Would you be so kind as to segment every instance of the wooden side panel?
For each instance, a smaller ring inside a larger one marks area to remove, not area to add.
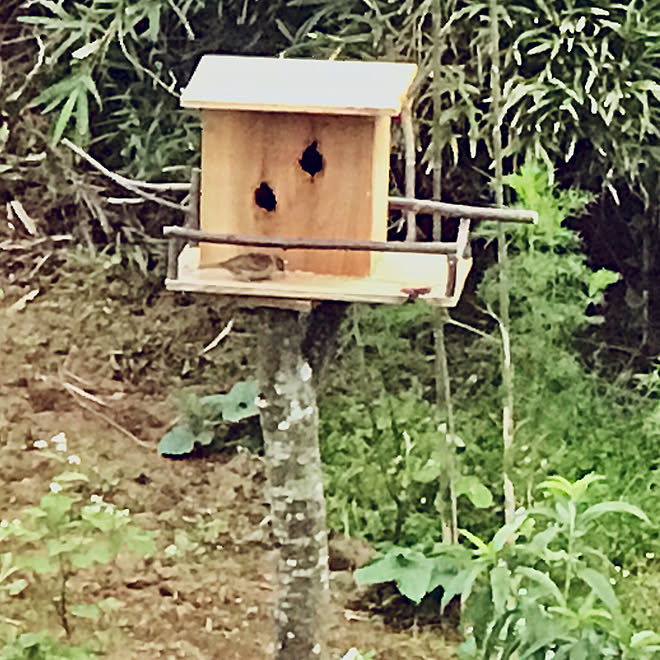
[[[388,196],[389,190],[390,157],[391,147],[391,124],[390,117],[375,117],[374,126],[374,136],[372,154],[372,217],[371,235],[372,240],[387,241]],[[371,253],[370,273],[383,261],[383,253]]]
[[[209,231],[296,237],[385,239],[386,231],[389,154],[389,118],[218,110],[203,111],[201,227]],[[286,252],[287,269],[338,275],[367,276],[372,266],[369,253],[305,251]],[[202,245],[202,264],[208,264],[254,249],[212,245]],[[312,175],[303,168],[300,162],[307,149],[311,170],[323,167]],[[255,199],[256,190],[262,191]]]

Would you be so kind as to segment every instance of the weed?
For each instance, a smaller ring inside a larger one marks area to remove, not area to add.
[[[189,454],[198,445],[202,447],[208,446],[216,439],[218,427],[253,417],[259,413],[256,405],[258,390],[255,382],[242,381],[235,384],[227,394],[217,394],[200,397],[193,395],[181,398],[181,404],[184,414],[183,421],[168,431],[158,443],[158,452],[162,455],[175,456]]]
[[[42,496],[38,505],[26,508],[19,519],[0,522],[0,541],[9,546],[10,552],[3,554],[4,575],[15,573],[31,576],[34,581],[41,576],[50,577],[49,590],[58,618],[68,638],[72,632],[72,616],[98,620],[111,614],[121,604],[116,598],[107,598],[94,603],[72,603],[69,584],[78,569],[112,562],[121,551],[128,550],[144,556],[154,552],[153,533],[141,529],[131,521],[129,509],[118,509],[99,495],[93,494],[87,498],[81,494],[79,486],[90,480],[83,471],[67,469],[55,477],[50,485],[50,491]],[[53,452],[46,441],[37,441],[34,446],[48,456],[56,458],[70,466],[78,466],[81,460],[75,455],[63,456],[67,449],[66,435],[61,433],[52,438]],[[8,584],[8,595],[16,595],[26,589],[29,581],[23,578]]]
[[[628,514],[648,524],[649,520],[639,508],[622,501],[591,501],[591,489],[602,477],[590,474],[574,482],[559,476],[548,477],[539,487],[543,496],[540,502],[527,509],[520,509],[514,522],[503,525],[488,543],[466,530],[461,533],[474,549],[436,545],[432,552],[425,553],[397,548],[389,551],[368,566],[356,571],[356,579],[361,582],[395,581],[400,591],[415,602],[438,587],[444,589],[440,607],[444,608],[458,595],[463,603],[462,622],[466,638],[461,648],[462,656],[468,658],[517,658],[619,657],[652,658],[660,649],[660,636],[651,631],[635,632],[614,591],[616,570],[594,541],[602,518],[614,514]]]

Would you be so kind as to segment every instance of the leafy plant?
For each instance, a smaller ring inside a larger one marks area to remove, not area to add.
[[[591,474],[573,482],[559,476],[551,476],[539,486],[544,499],[527,510],[518,510],[515,522],[502,526],[488,543],[466,530],[462,530],[463,537],[473,545],[473,549],[436,546],[430,554],[394,548],[368,566],[356,571],[355,576],[359,582],[395,581],[401,592],[416,602],[439,586],[443,589],[441,608],[445,607],[458,595],[463,603],[462,622],[467,638],[460,650],[465,658],[547,658],[549,653],[558,658],[615,656],[619,657],[652,658],[660,649],[660,636],[650,631],[635,632],[631,627],[612,586],[616,572],[606,556],[594,542],[598,523],[610,514],[628,514],[647,524],[649,520],[639,508],[622,501],[591,502],[590,489],[601,477]]]
[[[180,529],[175,532],[173,542],[164,549],[165,556],[170,557],[182,557],[189,553],[199,556],[203,554],[216,543],[218,536],[228,531],[228,524],[222,519],[203,520],[198,518],[193,521],[196,523],[192,529],[188,531]]]
[[[154,550],[153,533],[141,529],[131,521],[129,509],[118,509],[94,493],[86,501],[76,488],[89,480],[87,475],[79,471],[65,470],[50,483],[50,492],[42,496],[38,505],[26,508],[20,519],[0,522],[0,542],[8,543],[12,553],[3,553],[4,574],[16,572],[38,576],[44,575],[53,576],[53,602],[64,631],[70,636],[70,616],[96,619],[116,609],[120,604],[115,598],[107,598],[93,604],[75,604],[70,602],[69,583],[78,569],[112,562],[120,552],[127,550],[143,555],[151,554]],[[19,593],[28,585],[26,580],[12,582],[8,589],[10,596]],[[59,434],[53,438],[56,451],[66,451],[66,436]],[[80,463],[76,455],[69,457],[68,462],[75,465]],[[38,441],[37,449],[45,449],[45,441]]]
[[[60,643],[46,633],[41,632],[37,633],[23,633],[7,643],[5,643],[0,651],[0,660],[88,660],[97,656],[80,646],[72,646]]]
[[[468,554],[461,546],[448,546],[437,543],[431,552],[424,552],[412,548],[394,547],[389,548],[379,557],[366,566],[356,570],[354,574],[355,580],[360,584],[368,584],[393,581],[402,595],[417,604],[428,594],[447,583],[458,574],[467,562]]]
[[[459,592],[465,604],[463,616],[467,639],[463,647],[465,657],[486,658],[545,657],[549,651],[556,657],[575,657],[576,653],[588,657],[628,654],[632,657],[649,657],[658,650],[659,637],[649,631],[633,634],[610,582],[615,573],[610,562],[593,542],[595,526],[602,517],[609,514],[629,514],[648,524],[649,520],[640,509],[622,501],[590,502],[589,489],[600,477],[590,474],[574,483],[555,475],[538,486],[546,498],[528,511],[521,511],[515,524],[503,527],[488,544],[468,532],[463,533],[475,547],[471,565],[462,571],[446,587],[443,605]]]
[[[396,395],[381,393],[367,404],[348,396],[334,397],[322,415],[322,454],[325,466],[327,503],[330,525],[349,535],[356,532],[377,542],[417,544],[425,540],[430,543],[441,534],[437,508],[442,506],[442,488],[448,452],[455,452],[463,443],[458,437],[450,438],[439,419],[437,408],[422,398],[420,385],[416,383],[410,391]],[[487,507],[493,503],[490,493],[475,475],[457,479],[457,493],[466,497],[474,506]],[[341,415],[333,414],[330,410],[341,410]]]
[[[158,444],[158,452],[162,455],[181,455],[190,453],[196,445],[209,446],[216,437],[216,429],[227,422],[233,423],[258,415],[258,409],[256,403],[258,392],[256,383],[252,381],[242,381],[235,384],[227,394],[217,394],[200,397],[191,396],[183,400],[184,413],[185,417],[183,423],[175,426],[165,434]]]

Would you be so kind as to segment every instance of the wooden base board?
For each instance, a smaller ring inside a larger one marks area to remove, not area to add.
[[[472,263],[472,259],[459,259],[457,263],[455,285],[451,294],[447,296],[447,282],[449,273],[448,260],[445,255],[423,254],[382,253],[371,275],[363,278],[323,275],[300,271],[286,271],[281,279],[256,282],[244,282],[235,280],[228,272],[220,268],[199,268],[199,247],[186,246],[179,257],[177,279],[166,279],[165,283],[167,290],[212,293],[242,297],[259,298],[265,306],[278,306],[278,300],[282,300],[282,308],[294,301],[332,301],[397,304],[410,300],[411,291],[429,289],[427,293],[412,294],[434,305],[452,307],[457,304]]]

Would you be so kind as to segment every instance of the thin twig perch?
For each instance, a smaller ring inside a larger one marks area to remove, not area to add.
[[[536,211],[520,209],[485,207],[462,205],[436,201],[397,197],[389,197],[389,204],[390,208],[406,210],[410,210],[416,213],[428,213],[439,212],[448,217],[463,217],[473,219],[490,220],[536,224],[538,220],[538,215]]]
[[[456,255],[457,244],[453,242],[424,243],[420,242],[382,242],[369,240],[293,238],[216,233],[173,226],[164,226],[163,231],[165,236],[180,238],[209,243],[251,246],[266,248],[336,250],[386,252],[419,253],[443,254]]]

